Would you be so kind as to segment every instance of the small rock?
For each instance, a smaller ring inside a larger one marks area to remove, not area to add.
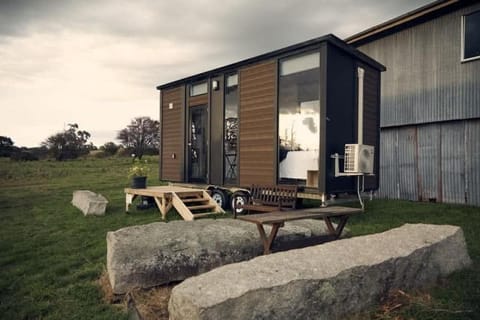
[[[108,200],[100,194],[97,194],[91,191],[87,190],[78,190],[73,192],[72,204],[83,212],[85,216],[90,215],[105,215],[106,207],[108,203]]]

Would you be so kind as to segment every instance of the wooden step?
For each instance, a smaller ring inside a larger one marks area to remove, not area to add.
[[[193,191],[191,192],[176,192],[177,196],[182,199],[184,198],[193,197],[203,198],[203,193],[201,192]]]
[[[202,198],[194,198],[190,199],[190,198],[188,199],[182,199],[183,202],[186,203],[198,202],[202,202],[209,201],[208,199]]]
[[[210,209],[212,209],[216,207],[216,206],[211,204],[207,204],[205,205],[188,206],[186,207],[190,210]]]
[[[194,218],[198,218],[214,215],[219,213],[213,212],[207,212],[209,213],[205,213],[193,214]]]

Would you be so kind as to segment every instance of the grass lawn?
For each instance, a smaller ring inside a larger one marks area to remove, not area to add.
[[[46,161],[20,163],[0,158],[0,215],[1,219],[0,236],[0,319],[126,319],[127,315],[119,308],[102,302],[102,295],[96,282],[105,269],[106,253],[106,232],[127,226],[148,223],[161,220],[157,210],[135,211],[128,215],[124,214],[124,197],[123,190],[129,183],[126,173],[131,163],[131,159],[87,159],[64,162]],[[468,207],[438,204],[377,200],[367,203],[367,213],[353,218],[348,226],[355,235],[367,234],[386,230],[407,223],[453,224],[463,227],[470,255],[474,262],[472,268],[452,275],[444,283],[428,292],[428,299],[412,299],[408,305],[390,313],[380,309],[364,315],[365,319],[480,319],[480,232],[480,209]],[[82,213],[70,204],[73,190],[86,189],[105,195],[109,200],[106,217],[84,217]],[[149,159],[151,168],[149,184],[158,184],[158,173],[156,156]],[[178,219],[178,215],[170,214],[168,219]]]

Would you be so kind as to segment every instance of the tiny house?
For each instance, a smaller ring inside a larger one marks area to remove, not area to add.
[[[327,35],[215,69],[161,85],[156,88],[160,91],[160,179],[175,182],[179,182],[246,187],[252,184],[297,184],[303,194],[324,195],[357,191],[356,177],[335,175],[335,163],[345,152],[345,144],[363,144],[373,146],[372,150],[379,150],[380,75],[385,67],[333,35]],[[379,157],[376,152],[370,174],[365,176],[363,188],[374,191],[378,186]]]

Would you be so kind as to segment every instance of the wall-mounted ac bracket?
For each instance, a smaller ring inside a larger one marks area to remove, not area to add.
[[[335,177],[354,176],[373,176],[376,174],[369,174],[358,172],[340,172],[339,166],[340,167],[339,161],[340,159],[344,159],[344,156],[337,153],[334,154],[329,157],[336,160],[335,161]]]

